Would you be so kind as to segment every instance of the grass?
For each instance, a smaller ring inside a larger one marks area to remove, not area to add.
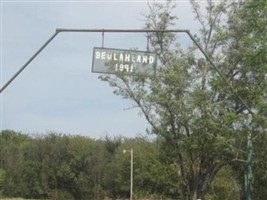
[[[22,198],[6,198],[2,199],[1,197],[1,200],[26,200]]]
[[[0,196],[0,200],[33,200],[35,199],[24,199],[19,197],[13,198],[4,198],[2,199]]]
[[[0,200],[33,200],[35,199],[31,199],[17,198],[0,198]]]

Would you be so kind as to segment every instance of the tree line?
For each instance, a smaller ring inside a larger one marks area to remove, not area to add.
[[[32,136],[8,130],[1,132],[1,157],[0,176],[1,192],[3,196],[20,196],[30,198],[71,199],[124,199],[129,197],[130,173],[130,156],[122,153],[124,149],[134,149],[134,198],[194,200],[201,199],[231,199],[247,200],[252,194],[252,199],[261,200],[266,198],[267,170],[267,149],[266,145],[267,135],[267,31],[267,2],[263,0],[226,0],[216,1],[208,0],[204,5],[195,0],[190,0],[195,20],[200,24],[200,30],[192,36],[203,49],[206,55],[200,54],[198,45],[192,44],[185,47],[179,43],[179,36],[169,32],[147,33],[150,50],[158,54],[157,70],[154,76],[147,76],[141,73],[134,76],[114,75],[105,75],[98,77],[114,88],[114,93],[132,102],[141,112],[151,127],[147,133],[155,136],[154,141],[143,138],[108,138],[96,140],[81,136],[72,136],[54,133]],[[165,2],[148,2],[149,10],[145,15],[145,28],[157,30],[176,29],[177,18],[175,7],[181,5],[169,0]]]
[[[130,154],[124,154],[122,150],[128,150],[133,149],[133,175],[134,199],[181,199],[181,189],[178,184],[180,180],[177,165],[171,161],[170,156],[163,150],[167,147],[161,139],[150,139],[143,137],[129,138],[117,137],[113,138],[107,137],[97,140],[83,136],[67,135],[55,133],[48,133],[44,135],[31,135],[19,132],[8,130],[3,130],[0,135],[0,147],[1,153],[0,162],[0,197],[17,197],[41,199],[71,199],[84,200],[93,199],[97,200],[106,199],[125,199],[129,198],[130,193]],[[242,164],[233,164],[223,167],[215,178],[205,195],[206,199],[230,199],[240,199],[243,189],[243,183]],[[266,195],[266,180],[267,176],[266,163],[267,146],[263,150],[261,147],[255,149],[254,164],[254,171],[255,173],[253,185],[255,186],[254,199],[263,199]],[[266,136],[258,138],[256,147],[267,142],[267,134]]]
[[[124,198],[129,197],[130,179],[130,154],[123,154],[123,150],[134,149],[134,189],[136,197],[150,195],[158,193],[164,196],[169,194],[163,184],[168,184],[163,181],[164,175],[162,170],[166,170],[157,158],[159,153],[157,143],[143,138],[128,139],[120,137],[95,140],[88,137],[80,136],[75,136],[52,133],[44,135],[36,135],[32,136],[18,132],[7,130],[3,130],[0,135],[1,163],[0,167],[1,175],[1,193],[2,197],[18,197],[42,199],[103,199],[107,197],[111,199]]]

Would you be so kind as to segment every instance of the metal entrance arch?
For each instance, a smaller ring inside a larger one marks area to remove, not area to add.
[[[64,32],[94,32],[94,33],[98,32],[103,34],[106,33],[172,33],[170,32],[177,33],[186,33],[202,53],[206,59],[216,71],[227,85],[230,88],[231,92],[235,94],[251,116],[252,119],[255,114],[249,107],[243,99],[236,91],[234,87],[230,84],[226,78],[219,69],[213,62],[206,53],[201,46],[195,39],[189,30],[183,29],[158,30],[144,29],[71,29],[57,28],[55,32],[36,52],[8,81],[4,84],[0,90],[0,95],[16,78],[38,55],[59,33]],[[253,176],[252,173],[252,134],[250,130],[247,142],[247,168],[245,176],[246,177],[245,184],[246,199],[251,200],[251,181]]]

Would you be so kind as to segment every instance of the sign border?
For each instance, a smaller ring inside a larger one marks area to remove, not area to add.
[[[138,50],[122,49],[113,48],[99,47],[93,47],[92,63],[91,72],[94,73],[111,74],[118,75],[122,75],[122,74],[130,76],[128,75],[138,75],[135,73],[124,73],[108,72],[103,72],[95,70],[93,69],[95,68],[94,65],[95,57],[94,55],[95,49],[112,50],[116,51],[131,52],[139,52],[144,54],[146,53],[150,54],[154,54],[155,56],[155,64],[153,64],[154,71],[156,74],[157,58],[158,56],[156,52],[146,51],[142,50]],[[140,71],[139,73],[141,73]]]

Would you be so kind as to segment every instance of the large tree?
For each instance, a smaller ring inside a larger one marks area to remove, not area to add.
[[[229,17],[227,30],[224,34],[228,42],[224,47],[223,53],[226,55],[225,64],[231,66],[225,72],[234,87],[237,88],[237,92],[246,102],[252,112],[253,112],[252,119],[246,126],[250,128],[246,131],[244,127],[244,132],[247,132],[248,136],[248,159],[246,177],[246,193],[242,194],[247,198],[260,199],[265,195],[260,191],[264,191],[265,185],[261,183],[266,175],[264,172],[264,162],[266,166],[266,160],[262,156],[262,152],[266,151],[262,141],[266,140],[267,120],[267,49],[267,31],[267,2],[262,0],[256,1],[247,0],[249,1],[237,1],[232,7],[228,14]],[[228,98],[241,114],[246,109],[242,106],[238,106],[238,103],[235,98]],[[245,165],[240,163],[237,172]],[[251,192],[253,186],[255,186],[255,190]],[[244,177],[242,173],[239,177]],[[240,155],[240,157],[245,157],[244,155]],[[244,182],[243,178],[239,179]],[[252,156],[254,162],[252,162]]]
[[[159,58],[158,69],[155,76],[148,76],[140,74],[132,77],[120,75],[114,76],[102,76],[101,79],[108,82],[115,88],[114,93],[132,100],[133,104],[140,109],[151,126],[150,132],[157,135],[162,141],[162,146],[166,156],[166,162],[177,165],[176,187],[180,188],[176,194],[182,199],[203,199],[215,176],[223,166],[240,160],[241,148],[243,144],[240,140],[242,133],[247,130],[247,109],[238,97],[242,97],[252,111],[256,109],[257,113],[254,118],[260,120],[262,125],[264,116],[257,114],[262,113],[266,104],[265,94],[266,96],[266,74],[266,66],[259,65],[257,69],[253,68],[249,62],[252,58],[257,62],[256,55],[244,54],[244,47],[234,46],[245,40],[239,40],[238,33],[240,27],[236,24],[231,22],[237,15],[242,8],[237,5],[241,5],[244,11],[248,8],[234,1],[225,1],[215,2],[208,0],[206,4],[206,14],[201,13],[201,6],[197,1],[193,0],[191,2],[194,13],[201,26],[199,36],[195,36],[196,41],[202,46],[205,52],[222,73],[228,82],[237,91],[232,91],[225,82],[206,60],[205,56],[201,55],[195,45],[185,50],[181,48],[177,42],[175,33],[152,33],[148,35],[152,50],[158,53]],[[173,27],[177,18],[173,13],[175,4],[167,0],[165,4],[155,3],[149,5],[150,11],[145,15],[146,19],[145,28],[165,30]],[[260,38],[257,44],[264,42],[264,38]],[[255,42],[251,43],[248,48],[252,48]],[[247,56],[244,58],[240,55]]]

